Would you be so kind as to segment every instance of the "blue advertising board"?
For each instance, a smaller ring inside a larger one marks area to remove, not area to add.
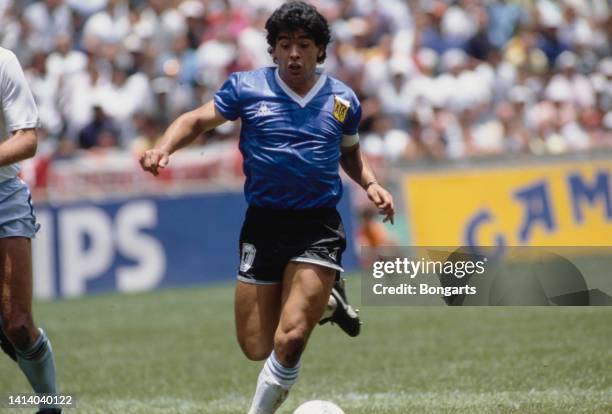
[[[238,238],[246,206],[242,193],[236,192],[202,193],[132,197],[94,202],[88,200],[58,205],[36,204],[37,217],[42,226],[34,242],[34,296],[41,298],[76,297],[95,292],[137,292],[160,288],[184,286],[231,281],[235,279],[239,261]],[[357,267],[352,228],[353,223],[349,195],[347,190],[338,208],[343,218],[348,238],[347,250],[343,258],[344,269],[351,270]]]

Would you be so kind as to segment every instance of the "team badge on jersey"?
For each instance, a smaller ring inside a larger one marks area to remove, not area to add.
[[[344,122],[346,118],[350,104],[350,102],[339,97],[335,95],[335,100],[333,112],[334,117],[340,122]]]

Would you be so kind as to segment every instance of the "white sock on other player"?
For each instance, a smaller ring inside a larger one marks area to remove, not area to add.
[[[284,367],[277,359],[274,350],[266,361],[259,375],[256,389],[252,404],[248,414],[271,414],[275,412],[286,398],[291,387],[296,381],[299,373],[300,363],[291,368]]]
[[[49,394],[58,395],[56,379],[56,371],[52,348],[51,344],[43,330],[39,329],[40,334],[33,345],[28,350],[17,350],[17,361],[19,366],[25,375],[36,394]],[[52,408],[55,406],[52,405],[46,408]]]

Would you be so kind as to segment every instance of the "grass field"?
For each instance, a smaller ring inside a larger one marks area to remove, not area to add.
[[[361,310],[364,323],[362,335],[356,339],[349,338],[334,327],[326,326],[316,329],[304,358],[302,375],[279,413],[291,413],[301,402],[311,399],[328,399],[336,402],[349,414],[480,413],[612,413],[612,308],[432,308],[366,307]],[[246,413],[261,364],[247,361],[241,354],[234,338],[232,286],[224,286],[165,291],[130,296],[106,295],[74,300],[39,303],[35,305],[37,320],[53,340],[62,392],[74,395],[78,405],[65,413]],[[15,365],[7,358],[0,358],[0,394],[28,392],[29,388]],[[356,302],[359,297],[359,278],[349,278],[350,296]],[[0,408],[1,413],[24,413],[28,410]]]

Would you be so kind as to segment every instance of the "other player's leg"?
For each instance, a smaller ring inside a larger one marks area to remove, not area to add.
[[[257,387],[249,414],[270,414],[275,412],[285,399],[290,389],[297,379],[300,367],[300,359],[310,335],[327,306],[329,296],[334,282],[335,270],[309,263],[291,262],[287,264],[283,277],[282,302],[279,323],[274,335],[274,349],[266,361],[258,379]]]
[[[0,347],[13,361],[17,362],[17,358],[15,348],[6,336],[3,330],[2,318],[0,316]],[[1,295],[1,288],[0,290],[0,297]]]
[[[0,312],[3,323],[3,331],[15,349],[16,358],[19,366],[27,378],[35,393],[40,394],[57,394],[55,367],[51,344],[43,331],[36,328],[33,321],[31,308],[32,296],[32,279],[31,242],[29,238],[21,237],[0,238],[0,285],[1,289]],[[40,411],[46,413],[60,413],[58,409],[50,409]]]
[[[360,332],[361,324],[357,308],[356,310],[349,304],[345,290],[345,279],[340,276],[340,272],[337,272],[335,282],[330,295],[327,308],[318,324],[322,325],[328,322],[338,325],[346,334],[352,337],[358,336]]]

